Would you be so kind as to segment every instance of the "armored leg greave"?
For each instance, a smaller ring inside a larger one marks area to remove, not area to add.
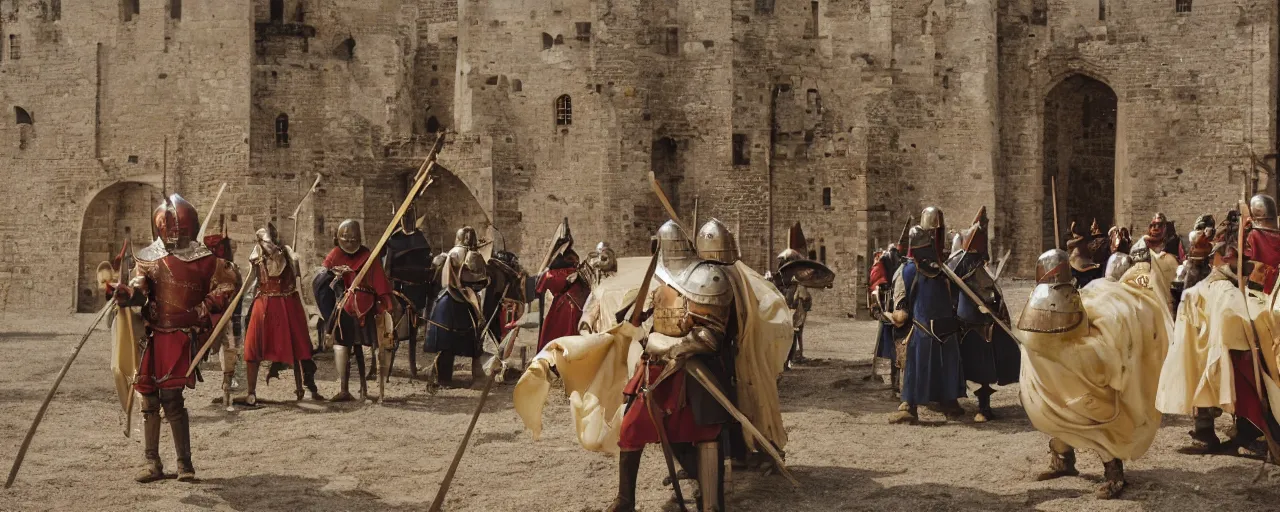
[[[340,389],[339,393],[331,398],[331,401],[337,402],[351,400],[352,396],[349,392],[350,362],[350,354],[351,348],[340,345],[334,345],[334,358],[338,374]]]
[[[141,483],[153,482],[164,478],[163,467],[159,454],[159,442],[161,426],[160,414],[161,402],[157,394],[142,395],[141,410],[144,422],[143,426],[144,434],[144,454],[147,466],[136,476],[135,480]]]
[[[1049,445],[1051,457],[1049,467],[1049,471],[1037,475],[1036,480],[1041,481],[1069,476],[1076,476],[1079,474],[1075,467],[1076,457],[1074,448],[1062,441],[1056,438],[1051,438]]]
[[[173,435],[178,467],[178,480],[183,481],[195,480],[195,472],[191,459],[191,450],[189,424],[189,419],[183,396],[183,389],[160,389],[160,400]]]
[[[619,456],[619,485],[618,494],[614,502],[607,508],[605,512],[635,512],[635,493],[640,463],[643,451],[636,451],[622,451]]]

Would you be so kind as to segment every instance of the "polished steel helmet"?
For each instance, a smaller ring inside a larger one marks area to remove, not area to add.
[[[658,249],[661,255],[660,260],[663,266],[674,275],[690,263],[698,260],[697,252],[682,228],[673,220],[669,220],[659,228],[657,235]]]
[[[734,264],[738,259],[738,248],[733,234],[726,225],[717,219],[713,218],[707,222],[699,229],[695,242],[698,256],[706,260],[727,264]]]
[[[1128,254],[1120,253],[1114,253],[1107,259],[1104,275],[1105,278],[1112,281],[1119,281],[1124,274],[1133,266],[1133,262],[1131,258]]]
[[[603,272],[616,272],[618,264],[615,251],[605,242],[601,241],[597,245],[595,250],[589,256],[589,262],[591,266]]]
[[[362,235],[360,223],[353,219],[346,219],[338,227],[336,238],[336,243],[346,254],[355,254],[362,247]]]
[[[465,226],[456,231],[455,242],[455,246],[465,247],[471,249],[478,247],[478,237],[475,229],[470,226]]]
[[[942,210],[937,207],[931,206],[926,208],[922,211],[921,218],[920,227],[926,229],[941,229],[945,228],[945,222]]]
[[[776,258],[779,267],[793,261],[804,259],[806,258],[802,253],[795,249],[789,247],[779,253]]]
[[[1037,286],[1033,291],[1017,323],[1017,328],[1028,332],[1045,333],[1063,333],[1071,331],[1087,323],[1085,311],[1078,291],[1071,276],[1068,256],[1064,251],[1055,248],[1042,254],[1037,263]]]
[[[1254,227],[1270,230],[1277,230],[1277,205],[1275,200],[1272,196],[1265,194],[1257,194],[1250,199],[1249,206],[1249,213]]]
[[[162,240],[165,247],[171,250],[188,247],[195,241],[200,229],[200,224],[197,211],[191,204],[178,194],[174,193],[163,203],[154,210],[152,220],[153,236]]]

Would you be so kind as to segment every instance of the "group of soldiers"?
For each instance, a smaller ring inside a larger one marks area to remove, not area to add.
[[[1004,266],[991,273],[985,209],[981,210],[969,228],[955,235],[950,252],[943,252],[941,242],[945,227],[941,210],[930,206],[898,242],[877,253],[870,275],[870,304],[881,325],[875,357],[884,360],[903,403],[890,422],[917,423],[919,405],[935,405],[951,419],[960,415],[967,380],[979,384],[977,422],[991,420],[990,385],[1020,382],[1021,402],[1034,427],[1050,435],[1050,468],[1036,478],[1042,480],[1076,475],[1076,449],[1096,451],[1105,464],[1104,480],[1097,492],[1099,498],[1115,498],[1126,485],[1123,462],[1141,457],[1150,446],[1164,414],[1192,415],[1196,421],[1186,453],[1280,457],[1273,433],[1280,433],[1271,404],[1280,398],[1280,348],[1275,286],[1280,259],[1280,229],[1275,198],[1261,193],[1217,223],[1211,213],[1200,216],[1184,241],[1165,215],[1157,213],[1137,241],[1121,226],[1104,233],[1095,221],[1086,234],[1071,225],[1065,248],[1046,251],[1037,260],[1036,286],[1013,327],[997,282]],[[1217,434],[1214,420],[1225,412],[1234,415],[1234,426],[1225,442]]]

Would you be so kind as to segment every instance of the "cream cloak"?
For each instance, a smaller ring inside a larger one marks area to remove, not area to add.
[[[1021,378],[1021,399],[1028,416],[1037,429],[1076,448],[1094,450],[1106,461],[1115,458],[1130,460],[1140,457],[1147,451],[1160,425],[1161,416],[1154,404],[1160,373],[1172,330],[1172,322],[1164,298],[1156,291],[1169,288],[1162,273],[1146,266],[1132,269],[1119,282],[1097,279],[1080,291],[1089,326],[1068,333],[1048,334],[1018,331],[1024,345]]]

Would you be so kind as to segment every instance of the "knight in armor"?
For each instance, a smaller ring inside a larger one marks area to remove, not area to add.
[[[495,343],[500,343],[509,331],[515,328],[517,323],[523,316],[527,302],[525,284],[527,276],[516,254],[507,250],[504,241],[500,238],[494,242],[495,246],[486,268],[490,281],[486,290],[482,306],[482,313],[489,322],[486,327]]]
[[[695,360],[707,368],[722,391],[732,384],[733,343],[737,328],[735,297],[729,273],[734,267],[700,257],[687,236],[674,221],[668,221],[658,231],[659,263],[654,275],[656,290],[651,294],[653,326],[644,343],[644,356],[624,389],[629,403],[622,421],[619,445],[621,449],[619,493],[607,512],[630,512],[635,510],[635,491],[642,451],[647,444],[660,444],[658,420],[672,448],[674,457],[688,474],[698,475],[700,494],[699,510],[721,510],[723,501],[723,453],[720,441],[722,425],[731,421],[731,416],[696,379],[686,376],[685,365]],[[714,240],[708,239],[707,254],[728,259],[729,232],[721,224],[707,229],[719,231]]]
[[[1188,235],[1190,245],[1187,255],[1187,259],[1178,267],[1176,275],[1171,287],[1173,302],[1173,310],[1176,316],[1179,310],[1183,292],[1191,288],[1208,276],[1212,269],[1211,255],[1216,226],[1212,215],[1206,214],[1198,217],[1194,228]]]
[[[1068,232],[1070,237],[1066,243],[1067,250],[1069,254],[1071,273],[1075,280],[1077,286],[1083,288],[1095,279],[1103,277],[1104,270],[1100,264],[1094,260],[1094,253],[1096,248],[1093,243],[1092,230],[1088,236],[1077,233],[1075,222],[1071,222]]]
[[[593,252],[589,252],[587,261],[580,271],[585,277],[591,288],[595,289],[603,280],[616,274],[618,270],[618,265],[616,253],[606,242],[600,241]]]
[[[1170,231],[1171,224],[1163,213],[1156,213],[1153,217],[1148,226],[1147,234],[1132,244],[1130,255],[1134,263],[1148,263],[1164,275],[1164,282],[1171,284],[1176,276],[1176,270],[1182,259],[1180,237]],[[1171,247],[1175,252],[1168,252]]]
[[[793,363],[803,362],[805,358],[803,354],[803,333],[808,313],[812,308],[812,296],[806,288],[795,282],[788,282],[781,271],[784,265],[805,260],[804,251],[807,241],[798,222],[789,229],[789,246],[777,255],[776,259],[779,272],[769,273],[765,276],[772,281],[785,298],[787,305],[792,310],[793,336],[793,343],[785,366],[790,369]]]
[[[1251,228],[1248,234],[1247,243],[1253,253],[1246,256],[1255,264],[1249,280],[1262,284],[1264,292],[1270,294],[1274,288],[1280,266],[1280,228],[1277,224],[1277,206],[1274,198],[1265,194],[1258,194],[1252,197],[1249,204],[1249,217]]]
[[[453,382],[453,364],[456,357],[472,358],[473,384],[483,378],[482,361],[482,335],[484,321],[480,294],[488,286],[490,281],[484,256],[478,251],[479,243],[476,232],[470,225],[457,230],[454,247],[442,258],[437,258],[440,272],[437,277],[443,286],[431,312],[424,348],[424,352],[436,354],[434,372],[439,383],[445,384]]]
[[[241,307],[235,307],[232,313],[231,329],[223,331],[217,344],[219,348],[219,362],[223,374],[222,387],[224,394],[224,401],[228,399],[232,388],[237,365],[243,345]],[[232,241],[223,231],[218,234],[205,236],[202,242],[212,252],[214,256],[227,262],[236,272],[237,280],[235,285],[238,290],[244,284],[240,276],[238,266],[235,265]]]
[[[542,274],[538,280],[535,292],[541,296],[550,293],[553,298],[541,326],[537,348],[540,352],[551,340],[578,333],[578,324],[583,314],[585,303],[591,290],[590,285],[578,270],[581,264],[579,255],[573,250],[573,239],[565,221],[557,232],[559,238],[553,242],[554,254],[548,268]]]
[[[293,366],[297,377],[295,394],[299,401],[303,396],[303,381],[316,400],[321,399],[314,381],[315,366],[312,359],[309,329],[298,286],[301,278],[297,256],[291,247],[283,243],[274,224],[270,223],[256,232],[256,243],[249,257],[257,276],[256,296],[252,304],[244,351],[248,382],[245,403],[251,406],[256,405],[257,379],[261,362],[266,361]]]
[[[1198,285],[1184,290],[1171,348],[1160,375],[1160,392],[1156,406],[1165,414],[1193,414],[1192,445],[1181,451],[1196,454],[1237,454],[1241,449],[1251,450],[1262,429],[1269,425],[1271,432],[1280,432],[1266,398],[1258,396],[1253,368],[1252,352],[1259,336],[1265,344],[1272,344],[1269,298],[1263,291],[1263,283],[1246,279],[1247,299],[1239,289],[1242,266],[1246,275],[1260,275],[1249,257],[1258,252],[1248,245],[1253,238],[1247,234],[1243,262],[1238,256],[1238,212],[1230,211],[1225,222],[1217,227],[1211,252],[1214,268]],[[1224,443],[1217,435],[1214,424],[1225,408],[1234,412],[1236,432]],[[1260,365],[1261,371],[1275,379],[1275,362],[1264,357]]]
[[[1172,328],[1164,300],[1155,290],[1166,287],[1158,270],[1146,266],[1147,274],[1133,268],[1117,280],[1099,279],[1083,290],[1077,289],[1070,274],[1069,256],[1063,250],[1053,249],[1041,255],[1037,265],[1037,285],[1018,320],[1017,329],[1024,348],[1021,381],[1021,401],[1034,427],[1050,436],[1050,469],[1036,477],[1040,481],[1077,475],[1076,449],[1088,449],[1097,453],[1104,462],[1104,481],[1095,494],[1100,499],[1116,498],[1125,486],[1124,461],[1140,458],[1150,446],[1162,419],[1154,405],[1160,370]]]
[[[141,395],[146,467],[135,479],[140,482],[150,482],[166,478],[159,455],[160,413],[162,408],[173,435],[180,481],[194,481],[195,471],[192,463],[189,420],[183,396],[183,388],[194,387],[197,376],[185,377],[191,366],[196,343],[202,343],[236,294],[237,271],[225,260],[220,259],[196,239],[200,226],[196,209],[178,194],[173,194],[153,212],[152,223],[155,242],[135,255],[137,265],[128,283],[114,287],[113,295],[121,307],[141,306],[147,337],[134,388]]]
[[[1104,267],[1112,252],[1110,245],[1110,239],[1107,233],[1103,232],[1096,219],[1093,219],[1090,229],[1090,241],[1087,245],[1092,261],[1101,265]]]
[[[935,207],[928,207],[922,213],[920,224],[910,229],[908,259],[898,270],[894,278],[893,312],[891,318],[896,327],[911,326],[907,342],[902,391],[903,406],[890,420],[894,423],[915,423],[918,419],[918,405],[937,402],[950,419],[964,413],[957,400],[966,396],[965,378],[963,374],[959,346],[960,326],[955,316],[951,282],[940,268],[941,237],[945,230],[943,212]]]
[[[1132,240],[1128,228],[1114,226],[1108,230],[1109,250],[1111,254],[1119,253],[1129,255],[1132,248]]]
[[[960,322],[960,351],[965,379],[981,386],[975,392],[978,402],[978,411],[973,421],[981,423],[995,418],[991,405],[992,385],[1006,386],[1019,381],[1021,353],[1016,341],[991,318],[996,314],[1007,326],[1009,316],[1002,292],[994,278],[987,270],[989,255],[988,220],[984,206],[978,213],[971,227],[964,231],[961,249],[947,264],[968,287],[982,298],[983,304],[977,304],[957,286],[953,288],[953,299],[956,304],[956,315]]]
[[[380,262],[362,242],[361,226],[356,220],[348,219],[339,224],[334,247],[321,264],[331,276],[331,286],[340,287],[340,292],[335,294],[335,298],[340,304],[345,294],[350,294],[341,310],[333,312],[330,322],[338,322],[334,343],[334,351],[340,389],[330,400],[334,402],[350,401],[354,398],[349,391],[350,361],[353,351],[357,364],[361,401],[369,398],[365,372],[364,347],[377,347],[384,350],[379,323],[385,324],[393,308],[391,287]],[[371,266],[359,286],[354,286],[355,277],[366,264]]]
[[[889,375],[889,381],[895,398],[899,398],[899,392],[901,365],[898,359],[897,341],[905,337],[906,329],[901,329],[894,326],[889,316],[892,311],[893,278],[901,262],[901,252],[907,244],[906,236],[909,234],[905,231],[901,240],[898,244],[891,244],[873,255],[874,263],[869,273],[868,303],[872,316],[879,324],[876,347],[874,354],[876,375]]]
[[[386,241],[383,256],[383,265],[392,286],[398,324],[403,325],[404,336],[408,341],[410,374],[416,377],[417,371],[416,345],[421,321],[427,317],[432,296],[431,291],[434,272],[432,251],[426,236],[418,227],[417,207],[411,202],[397,229]],[[400,346],[397,339],[397,351]]]

